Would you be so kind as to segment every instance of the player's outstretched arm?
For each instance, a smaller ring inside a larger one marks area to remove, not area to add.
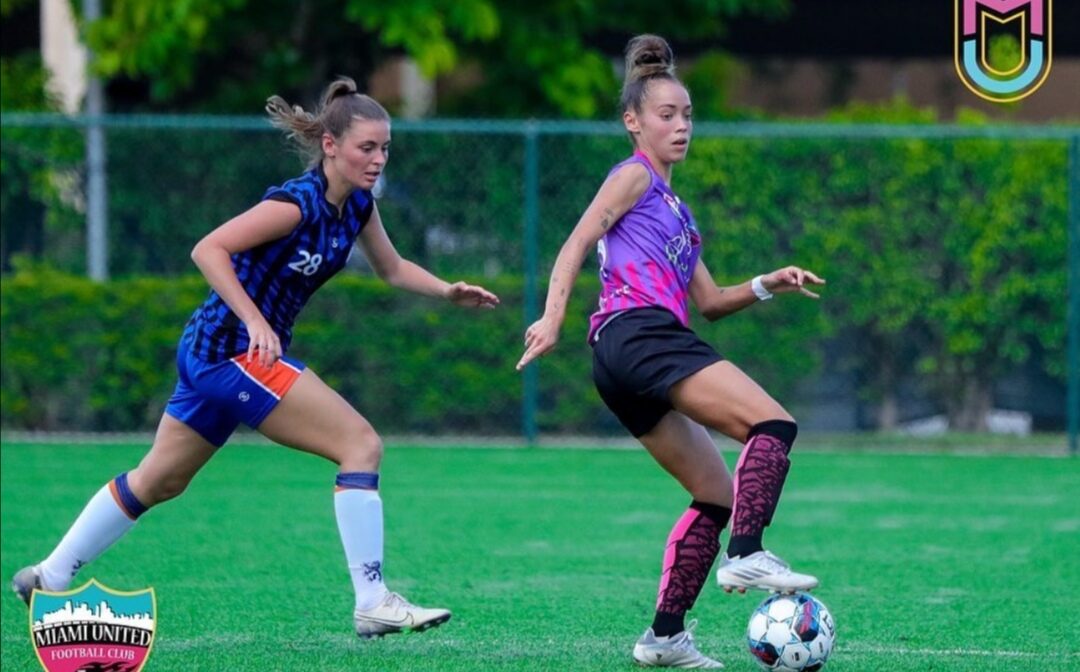
[[[732,286],[718,287],[704,263],[699,260],[690,284],[690,296],[701,313],[711,322],[730,315],[760,300],[771,298],[772,294],[794,292],[816,299],[820,298],[818,294],[808,289],[806,285],[824,285],[825,281],[809,271],[796,266],[788,266],[759,277],[761,286],[755,291],[753,280]]]
[[[550,276],[544,315],[527,329],[524,341],[525,351],[515,368],[520,371],[532,360],[552,350],[557,343],[572,288],[586,256],[596,243],[641,197],[650,184],[649,170],[639,163],[630,163],[608,177],[560,250]]]
[[[448,283],[416,264],[401,257],[390,240],[382,223],[376,206],[359,237],[360,246],[376,274],[392,286],[416,293],[445,299],[457,305],[480,308],[493,308],[499,304],[499,297],[482,287],[461,282]]]

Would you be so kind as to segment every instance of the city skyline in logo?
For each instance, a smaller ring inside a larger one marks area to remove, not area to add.
[[[74,601],[69,599],[59,608],[52,611],[45,611],[40,618],[33,621],[34,629],[50,625],[72,621],[124,625],[152,630],[154,626],[154,620],[150,608],[143,612],[116,613],[107,601],[101,601],[94,605],[86,601]]]

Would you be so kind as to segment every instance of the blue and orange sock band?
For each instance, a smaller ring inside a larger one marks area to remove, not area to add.
[[[124,472],[111,481],[110,480],[109,487],[111,492],[118,505],[129,518],[135,520],[147,510],[147,507],[142,504],[135,496],[128,485],[127,478],[127,472]]]
[[[378,490],[379,474],[371,472],[342,472],[337,475],[336,480],[335,492],[347,490]]]

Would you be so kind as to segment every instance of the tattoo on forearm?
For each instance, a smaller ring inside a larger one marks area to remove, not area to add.
[[[605,232],[609,229],[613,222],[614,218],[614,212],[609,208],[604,208],[604,216],[601,222],[601,227]]]

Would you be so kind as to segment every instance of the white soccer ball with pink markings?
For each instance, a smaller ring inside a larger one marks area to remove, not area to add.
[[[790,595],[775,594],[766,599],[754,611],[747,627],[747,642],[750,652],[763,669],[779,672],[816,672],[824,667],[833,648],[836,632],[832,615],[823,603],[807,593],[800,592]]]

